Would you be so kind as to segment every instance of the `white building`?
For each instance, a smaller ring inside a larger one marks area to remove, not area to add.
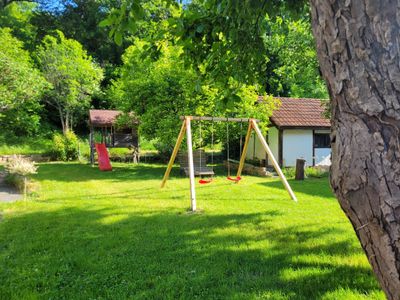
[[[281,101],[281,105],[274,112],[271,118],[271,124],[267,133],[266,139],[274,155],[280,166],[287,167],[295,166],[297,158],[301,158],[306,160],[306,165],[310,166],[314,166],[331,154],[330,143],[330,121],[323,116],[324,108],[321,104],[321,100],[317,99],[297,98],[290,98],[276,97]],[[249,159],[258,159],[263,162],[272,165],[261,145],[258,139],[253,136],[250,142],[246,157]]]

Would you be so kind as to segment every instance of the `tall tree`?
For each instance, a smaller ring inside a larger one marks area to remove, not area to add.
[[[184,115],[195,115],[199,114],[214,115],[222,114],[234,116],[248,117],[252,116],[267,122],[275,106],[275,102],[271,98],[262,105],[256,105],[254,100],[258,98],[256,87],[240,85],[234,82],[229,83],[236,89],[236,96],[239,100],[226,98],[223,92],[213,85],[200,85],[198,75],[191,69],[184,66],[184,61],[181,55],[182,49],[167,42],[162,44],[162,55],[155,61],[145,55],[149,44],[137,39],[134,44],[128,48],[123,57],[124,65],[119,69],[120,77],[114,81],[109,94],[118,108],[127,111],[133,111],[141,118],[140,129],[142,135],[149,140],[153,139],[157,140],[156,147],[163,154],[169,154],[173,151],[174,140],[179,131],[175,124],[180,123],[179,116]]]
[[[20,40],[24,42],[24,47],[31,51],[34,49],[34,43],[36,38],[37,30],[35,26],[30,23],[35,14],[34,12],[38,4],[27,1],[19,1],[17,2],[12,2],[2,9],[0,9],[0,27],[7,27],[11,29],[14,36]]]
[[[332,167],[331,184],[344,211],[351,221],[377,277],[389,299],[400,299],[400,116],[400,51],[398,39],[400,28],[400,13],[397,1],[384,0],[380,1],[368,0],[339,1],[312,0],[312,23],[316,39],[321,69],[327,83],[332,102]]]
[[[11,29],[5,28],[0,28],[0,113],[12,109],[19,107],[27,102],[34,102],[38,100],[46,86],[46,82],[38,70],[34,68],[32,61],[28,52],[23,49],[23,43],[11,35]]]
[[[37,58],[41,69],[46,79],[52,84],[52,89],[46,93],[45,100],[57,109],[62,127],[64,133],[73,127],[76,117],[90,104],[91,96],[99,90],[99,85],[103,75],[102,69],[94,63],[91,57],[87,55],[81,44],[74,40],[65,38],[62,32],[58,31],[56,37],[52,36],[46,36],[37,51]]]

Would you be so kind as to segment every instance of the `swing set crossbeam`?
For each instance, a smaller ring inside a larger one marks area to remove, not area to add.
[[[196,211],[195,181],[194,182],[195,171],[193,161],[192,136],[191,129],[191,121],[203,121],[242,122],[248,122],[249,124],[241,156],[238,170],[236,176],[236,181],[239,182],[243,168],[250,138],[252,130],[253,130],[260,141],[262,146],[271,160],[274,167],[284,186],[292,199],[297,203],[297,199],[290,186],[266,141],[257,124],[260,120],[243,118],[227,118],[205,117],[186,116],[181,118],[183,121],[180,132],[173,151],[172,156],[171,156],[161,184],[162,189],[165,185],[170,173],[176,157],[182,141],[186,132],[186,137],[188,152],[188,159],[191,203],[191,210]]]
[[[186,118],[190,118],[193,121],[206,121],[225,122],[232,122],[243,123],[250,122],[250,120],[252,120],[257,123],[261,122],[259,121],[261,120],[248,118],[243,118],[219,117],[199,116],[181,116],[180,119],[182,120],[186,120]]]

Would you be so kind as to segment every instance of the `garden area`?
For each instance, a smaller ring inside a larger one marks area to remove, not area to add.
[[[0,299],[400,299],[400,133],[399,66],[400,50],[397,38],[400,27],[396,22],[397,3],[390,1],[312,1],[164,0],[0,0]]]
[[[178,168],[174,168],[171,178],[164,189],[159,188],[166,165],[148,164],[131,165],[119,163],[113,164],[113,172],[101,172],[89,165],[76,163],[47,163],[39,165],[38,173],[32,177],[40,184],[40,190],[26,201],[9,204],[0,204],[0,299],[71,298],[119,298],[250,299],[385,299],[381,291],[353,230],[330,190],[327,178],[311,178],[302,182],[289,180],[299,202],[292,202],[278,179],[247,176],[238,184],[231,183],[222,176],[217,176],[211,185],[197,186],[198,212],[193,214],[188,211],[190,206],[188,180],[179,176]]]

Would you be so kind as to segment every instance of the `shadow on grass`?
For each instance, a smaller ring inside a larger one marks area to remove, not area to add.
[[[366,295],[380,291],[369,268],[341,264],[339,259],[361,251],[346,239],[331,239],[332,235],[342,235],[341,230],[328,225],[314,232],[310,227],[289,226],[275,230],[270,226],[282,216],[279,211],[246,214],[214,215],[159,212],[119,213],[108,209],[94,210],[65,209],[51,212],[39,212],[6,219],[0,225],[0,298],[13,299],[32,297],[81,299],[94,298],[135,298],[158,299],[162,298],[205,299],[271,297],[269,298],[317,299],[328,293],[343,289]],[[324,260],[315,259],[321,256],[328,258]]]
[[[295,179],[288,180],[289,184],[292,188],[295,193],[297,192],[309,195],[314,196],[331,199],[335,197],[330,187],[328,178],[310,178],[303,181],[293,180]],[[285,189],[281,181],[278,179],[275,181],[267,181],[259,184],[263,186],[275,189],[284,190]]]

